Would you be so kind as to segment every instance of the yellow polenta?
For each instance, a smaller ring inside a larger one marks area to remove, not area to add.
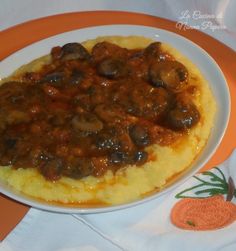
[[[154,191],[162,190],[168,183],[170,179],[188,168],[199,154],[204,147],[208,139],[213,124],[216,107],[215,102],[208,84],[195,65],[192,63],[179,52],[170,46],[162,43],[162,50],[167,52],[175,57],[175,59],[185,65],[189,72],[189,82],[197,87],[197,94],[194,95],[194,101],[201,115],[201,119],[199,123],[188,132],[178,143],[178,145],[165,147],[158,145],[152,145],[146,150],[152,153],[153,160],[148,162],[141,167],[131,166],[118,170],[114,175],[110,170],[103,177],[96,177],[90,176],[77,180],[66,177],[54,182],[48,181],[38,172],[36,168],[19,169],[15,170],[8,167],[0,167],[0,179],[19,191],[25,194],[44,201],[68,204],[74,203],[76,205],[89,205],[89,203],[93,203],[113,205],[135,201]],[[152,42],[150,39],[142,37],[136,36],[123,37],[119,36],[102,37],[82,43],[89,51],[98,42],[107,41],[129,49],[140,48],[144,48]],[[50,56],[45,56],[23,66],[5,81],[16,79],[18,75],[28,71],[35,71],[40,69],[42,65],[50,62]]]

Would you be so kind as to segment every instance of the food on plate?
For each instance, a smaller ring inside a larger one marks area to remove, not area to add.
[[[52,48],[51,53],[23,66],[9,77],[3,80],[0,89],[0,166],[0,178],[18,191],[37,199],[65,205],[94,206],[121,204],[137,200],[164,188],[178,175],[188,168],[204,148],[213,125],[216,105],[208,84],[196,66],[171,46],[141,36],[108,36],[86,41],[82,43],[74,42]]]

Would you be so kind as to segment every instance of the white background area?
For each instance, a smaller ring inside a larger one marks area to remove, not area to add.
[[[105,10],[116,10],[136,12],[148,14],[174,20],[177,22],[181,21],[196,27],[206,33],[220,40],[235,49],[236,49],[236,17],[235,13],[236,7],[236,0],[152,0],[50,0],[0,0],[0,31],[23,22],[42,17],[63,13],[82,11]],[[180,19],[187,10],[190,18]]]

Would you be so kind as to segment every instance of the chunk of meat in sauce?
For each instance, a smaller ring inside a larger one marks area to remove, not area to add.
[[[81,83],[84,78],[84,73],[82,71],[78,70],[73,70],[70,77],[68,81],[70,84],[77,85]]]
[[[86,131],[93,132],[97,132],[103,129],[103,124],[101,120],[99,120],[97,116],[93,114],[87,113],[83,113],[81,114],[75,115],[72,120],[72,126],[74,130]]]
[[[44,163],[40,165],[40,171],[43,175],[45,177],[49,180],[57,180],[61,178],[62,172],[63,163],[62,163],[61,159],[55,158],[57,159],[46,159]]]
[[[123,122],[125,124],[129,118],[121,108],[119,105],[112,105],[100,104],[95,107],[94,111],[100,119],[109,124],[118,124]]]
[[[62,81],[63,81],[64,77],[64,73],[62,72],[54,72],[50,73],[46,75],[42,78],[40,82],[43,83],[45,82],[50,83],[58,83]]]
[[[17,139],[15,138],[7,137],[7,138],[2,135],[1,134],[2,141],[1,139],[0,146],[0,165],[2,166],[6,166],[11,165],[13,164],[14,156],[14,152],[12,150],[13,148],[14,150],[17,142]]]
[[[0,86],[1,99],[0,100],[1,104],[4,102],[8,101],[14,104],[15,103],[22,101],[23,98],[24,100],[25,94],[25,89],[27,89],[28,84],[22,84],[18,82],[14,81],[10,81],[10,82],[5,83]]]
[[[130,102],[127,102],[128,105],[125,109],[130,113],[136,116],[145,118],[146,119],[154,121],[158,121],[169,107],[171,100],[171,94],[166,90],[162,88],[153,88],[147,85],[143,85],[142,83],[138,83],[134,89],[129,89],[130,93],[128,93],[126,97]]]
[[[94,170],[93,164],[91,160],[91,159],[75,157],[73,157],[67,161],[66,165],[63,170],[62,173],[64,175],[72,178],[77,179],[88,176],[93,174]]]
[[[151,143],[150,140],[148,130],[142,126],[137,124],[133,125],[129,128],[129,133],[131,138],[135,144],[136,145],[140,147],[144,147],[150,144]]]

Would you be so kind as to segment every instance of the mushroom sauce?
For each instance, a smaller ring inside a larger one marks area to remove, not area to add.
[[[54,47],[51,51],[51,63],[44,65],[39,71],[23,73],[19,80],[6,82],[0,86],[0,166],[11,166],[15,169],[32,167],[37,168],[46,179],[53,181],[65,176],[75,179],[79,179],[91,175],[96,177],[104,175],[107,170],[116,171],[129,165],[141,166],[152,158],[146,148],[154,144],[162,146],[171,146],[180,138],[187,134],[200,120],[201,114],[192,100],[197,87],[191,84],[188,71],[184,65],[176,60],[173,56],[163,51],[159,42],[154,42],[142,49],[127,49],[109,42],[104,41],[97,43],[89,52],[81,43],[68,43],[61,47]]]
[[[184,54],[166,43],[159,43],[142,36],[106,36],[54,48],[50,54],[23,65],[10,76],[1,81],[0,118],[0,183],[22,194],[41,202],[63,206],[84,207],[101,207],[121,204],[138,200],[156,193],[172,183],[190,167],[204,148],[214,125],[214,118],[217,106],[209,84],[200,71]]]

